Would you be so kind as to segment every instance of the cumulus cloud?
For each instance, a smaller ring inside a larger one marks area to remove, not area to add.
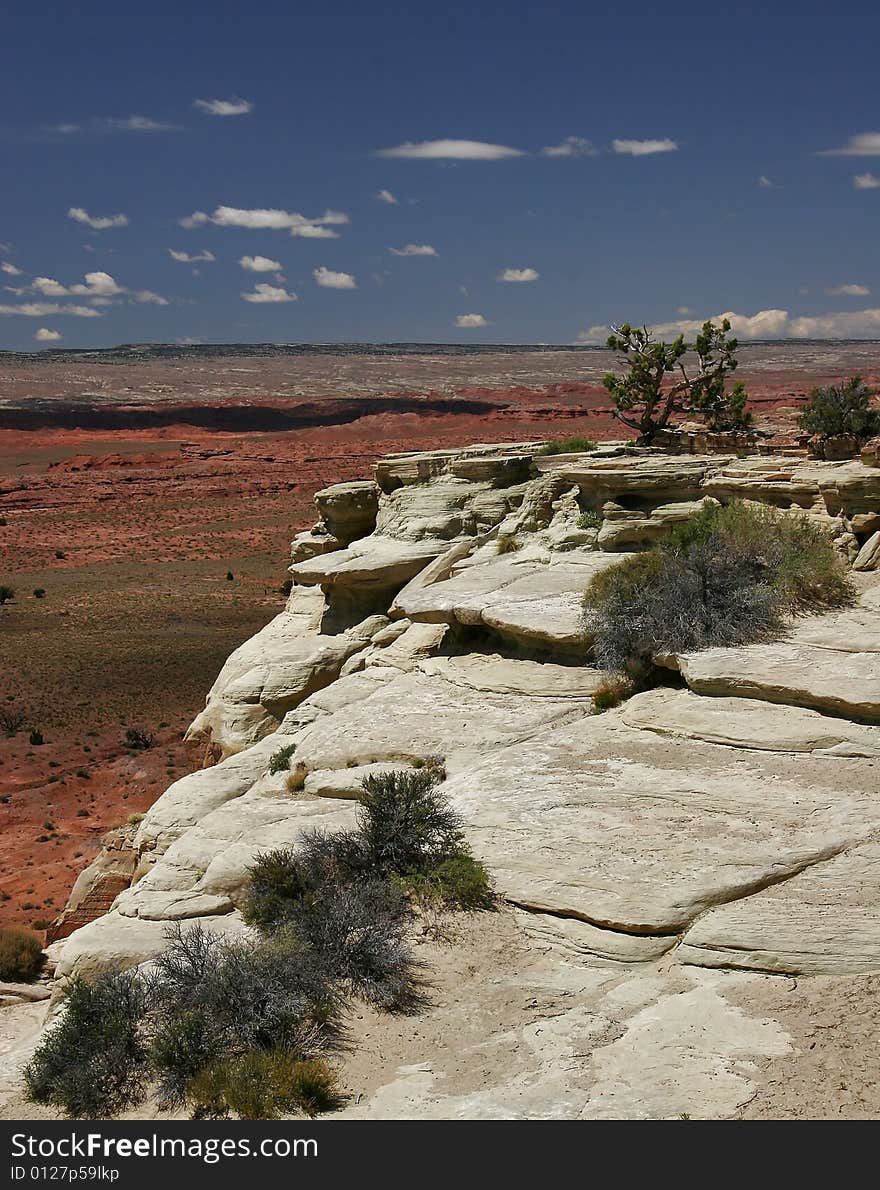
[[[246,255],[240,258],[239,263],[244,270],[252,272],[278,272],[282,268],[281,263],[265,256],[258,255],[254,256]]]
[[[550,157],[572,157],[595,156],[598,152],[592,142],[584,138],[570,135],[557,145],[547,146],[541,149],[541,154]]]
[[[266,282],[255,284],[254,291],[240,294],[244,300],[251,303],[284,303],[298,300],[297,295],[282,287],[274,286]]]
[[[375,196],[379,201],[389,205],[398,205],[399,200],[395,196],[394,194],[387,189],[380,189]]]
[[[5,262],[0,262],[0,270],[6,274],[12,276],[22,276],[22,270],[18,268],[10,262],[3,261]]]
[[[516,157],[524,155],[522,151],[508,146],[478,141],[451,139],[441,139],[415,143],[410,141],[392,148],[379,150],[377,155],[390,158],[448,160],[495,160]]]
[[[313,270],[313,275],[316,282],[320,287],[339,289],[353,289],[357,287],[354,275],[343,272],[334,271],[322,266]]]
[[[72,207],[68,211],[68,217],[77,222],[88,226],[94,230],[103,230],[111,228],[128,226],[129,221],[128,217],[122,213],[110,216],[91,216],[84,208]]]
[[[7,316],[45,317],[51,315],[65,315],[88,318],[102,317],[101,312],[89,306],[52,303],[48,302],[32,302],[18,305],[0,305],[0,315]]]
[[[182,263],[191,264],[201,262],[213,262],[217,258],[207,249],[195,254],[190,254],[184,251],[168,249],[169,254],[173,260]]]
[[[53,278],[37,276],[27,289],[15,291],[21,293],[28,291],[47,297],[80,296],[85,297],[95,305],[104,305],[113,304],[114,299],[126,296],[131,300],[140,304],[168,305],[168,300],[151,290],[141,290],[133,291],[122,286],[108,273],[101,271],[94,271],[85,274],[84,281],[67,287]]]
[[[880,338],[880,309],[830,313],[817,316],[792,316],[787,310],[769,309],[760,311],[750,316],[729,311],[711,316],[716,323],[725,318],[730,319],[733,335],[742,340]],[[690,337],[695,336],[702,327],[704,319],[682,320],[652,325],[653,332],[660,338],[668,338],[683,334]],[[593,326],[578,335],[578,341],[589,344],[604,344],[609,332],[609,326]]]
[[[225,117],[236,116],[250,113],[255,105],[250,101],[239,98],[233,98],[228,100],[212,99],[214,100],[195,99],[194,106],[207,115]]]
[[[488,321],[482,314],[475,313],[456,315],[455,322],[455,326],[459,328],[472,328],[485,327],[490,325]]]
[[[844,146],[834,149],[820,151],[818,155],[843,156],[880,156],[880,132],[867,132],[851,136]]]
[[[48,328],[42,327],[35,332],[34,339],[39,342],[54,342],[60,340],[63,335],[59,332]]]
[[[322,216],[308,217],[296,212],[289,212],[279,209],[261,208],[243,209],[220,205],[209,215],[201,210],[179,219],[179,224],[188,229],[211,223],[216,226],[263,230],[287,230],[291,235],[307,238],[337,238],[337,233],[332,230],[332,225],[344,225],[351,221],[345,212],[326,210]]]
[[[425,256],[430,257],[435,257],[439,255],[433,246],[426,244],[407,244],[403,249],[389,248],[389,250],[393,255],[401,257]]]
[[[618,154],[626,154],[634,156],[639,156],[676,151],[679,147],[677,142],[668,138],[638,140],[626,139],[614,139],[612,145],[614,152]]]
[[[832,296],[856,296],[861,297],[870,295],[870,289],[862,284],[845,283],[826,290],[826,293]]]
[[[855,189],[862,190],[876,189],[880,188],[880,178],[869,172],[862,174],[853,176],[853,185]]]
[[[497,275],[496,280],[500,282],[515,283],[533,282],[539,278],[539,273],[533,268],[507,268]]]

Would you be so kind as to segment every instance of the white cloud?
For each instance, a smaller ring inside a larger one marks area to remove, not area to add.
[[[57,331],[43,327],[38,329],[34,336],[35,340],[39,342],[54,342],[62,339],[62,334]]]
[[[321,266],[313,270],[313,275],[316,282],[320,287],[339,289],[353,289],[357,288],[355,277],[351,274],[333,271]]]
[[[56,303],[42,302],[32,302],[19,305],[0,305],[0,315],[18,315],[30,317],[43,317],[57,314],[88,318],[102,317],[100,312],[90,306],[74,305],[60,305]]]
[[[94,305],[106,305],[113,304],[113,299],[125,296],[140,304],[168,305],[167,299],[150,290],[132,291],[118,284],[110,274],[102,271],[94,271],[85,274],[84,281],[67,287],[53,278],[37,276],[27,290],[47,297],[80,296],[88,298]]]
[[[133,132],[156,132],[177,130],[178,126],[158,121],[142,115],[134,114],[127,117],[93,117],[84,124],[68,122],[46,126],[44,131],[65,135],[72,135],[80,133]]]
[[[411,257],[415,256],[430,257],[435,257],[439,255],[433,246],[426,244],[407,244],[404,248],[400,249],[392,248],[388,249],[393,255],[401,257]]]
[[[296,294],[289,292],[285,289],[264,282],[255,284],[254,292],[240,294],[244,300],[251,303],[284,303],[298,300]]]
[[[282,268],[281,263],[270,258],[260,255],[252,256],[246,255],[240,258],[239,263],[244,270],[252,272],[277,272]]]
[[[21,276],[23,271],[11,263],[5,261],[0,264],[0,270],[6,274],[12,276]]]
[[[462,314],[455,317],[455,326],[459,328],[474,328],[485,327],[490,325],[486,318],[482,314],[474,313]]]
[[[523,156],[523,151],[508,146],[478,141],[449,139],[442,139],[416,143],[408,142],[392,148],[380,150],[376,155],[393,158],[419,159],[486,160],[495,160]]]
[[[853,176],[853,185],[855,189],[862,190],[876,189],[880,188],[880,178],[869,172],[862,174]]]
[[[733,334],[743,340],[780,339],[855,339],[880,337],[880,309],[868,309],[857,311],[830,313],[818,316],[792,316],[787,310],[769,309],[760,311],[750,316],[729,311],[711,316],[716,323],[725,318],[730,320]],[[669,338],[679,335],[694,336],[701,330],[704,319],[682,320],[651,326],[652,331],[660,338]],[[578,335],[578,342],[603,345],[609,333],[609,326],[594,326]]]
[[[88,226],[95,230],[104,230],[110,228],[127,226],[129,222],[128,218],[124,213],[111,216],[91,216],[85,209],[72,207],[68,211],[68,217],[75,221]]]
[[[189,264],[201,262],[212,262],[216,259],[213,253],[207,250],[204,250],[196,254],[190,254],[184,251],[168,249],[169,254],[174,261]]]
[[[111,131],[123,131],[152,132],[174,130],[175,126],[157,121],[141,115],[132,115],[124,118],[104,118],[96,121],[97,124]]]
[[[168,300],[159,294],[149,290],[131,291],[131,296],[136,303],[145,304],[150,304],[160,306],[166,306],[169,304]]]
[[[536,281],[539,277],[539,273],[533,268],[505,268],[495,279],[500,282],[517,283],[531,282]]]
[[[861,284],[844,283],[832,288],[826,290],[826,293],[832,296],[857,296],[859,297],[868,296],[871,292],[869,288]]]
[[[634,140],[626,139],[614,139],[612,145],[614,152],[618,154],[626,154],[634,156],[648,155],[678,150],[678,142],[668,138],[661,139]]]
[[[398,200],[393,193],[386,189],[380,189],[375,196],[379,201],[389,205],[398,205]]]
[[[758,188],[776,188],[775,184],[765,175],[760,175],[757,180],[757,184]]]
[[[291,235],[306,238],[337,238],[337,233],[331,229],[331,225],[343,225],[351,222],[347,213],[330,210],[325,211],[323,215],[310,218],[296,212],[289,212],[279,209],[262,208],[244,209],[221,205],[216,208],[211,216],[199,210],[178,220],[181,227],[192,228],[211,223],[220,227],[232,227],[262,230],[288,230]]]
[[[254,104],[250,101],[238,98],[227,100],[221,100],[217,99],[211,100],[198,99],[194,100],[194,106],[206,114],[214,116],[227,117],[248,114],[253,110]]]
[[[817,155],[846,156],[880,156],[880,132],[869,132],[851,136],[847,143],[840,148],[822,151]]]
[[[568,136],[559,144],[542,148],[541,154],[550,157],[572,157],[595,156],[598,152],[592,142],[584,138],[575,136]]]

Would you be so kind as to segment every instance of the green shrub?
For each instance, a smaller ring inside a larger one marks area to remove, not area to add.
[[[33,594],[35,598],[40,599],[44,598],[46,594],[46,589],[39,587],[33,590]]]
[[[578,519],[578,527],[585,530],[592,529],[600,529],[603,523],[603,518],[601,514],[592,510],[582,512]]]
[[[874,393],[858,376],[854,376],[842,384],[814,388],[798,420],[800,427],[810,434],[825,437],[850,435],[858,439],[866,439],[880,432],[880,410],[871,409],[871,399]]]
[[[150,991],[153,1037],[151,1056],[159,1076],[161,1102],[173,1107],[186,1101],[189,1081],[201,1070],[221,1058],[238,1058],[255,1049],[287,1048],[304,1058],[316,1056],[327,1046],[339,1043],[339,1002],[323,965],[284,934],[273,940],[224,940],[195,926],[185,931],[178,923],[169,933],[170,947],[156,958]]]
[[[127,729],[125,734],[126,746],[136,750],[147,750],[153,747],[155,743],[155,739],[154,734],[142,728],[133,727]]]
[[[490,877],[484,865],[470,854],[462,852],[445,859],[427,873],[415,873],[399,878],[400,885],[419,902],[466,910],[489,909],[494,903]]]
[[[70,1119],[108,1118],[140,1102],[146,1090],[146,1051],[139,1030],[139,1022],[144,1009],[144,988],[133,972],[104,975],[92,984],[77,976],[71,980],[61,1017],[45,1036],[24,1072],[27,1095],[33,1101],[62,1109]]]
[[[220,1060],[197,1074],[189,1083],[187,1091],[195,1119],[224,1119],[231,1115],[247,1120],[274,1119],[299,1112],[311,1117],[334,1108],[340,1104],[336,1073],[323,1059],[302,1059],[286,1050],[251,1052],[233,1060]]]
[[[292,590],[293,584],[292,579],[286,579],[280,586],[279,591],[285,596],[289,596]]]
[[[0,605],[5,604],[6,602],[15,598],[15,590],[11,586],[5,585],[0,585]]]
[[[24,712],[10,710],[0,711],[0,726],[6,733],[10,737],[15,735],[23,726],[26,718]]]
[[[46,962],[41,940],[35,934],[23,927],[10,926],[0,929],[0,979],[4,980],[29,982],[37,978]]]
[[[461,851],[463,846],[462,821],[438,788],[439,774],[433,766],[417,770],[394,770],[380,774],[371,774],[363,778],[358,830],[366,865],[373,873],[385,875],[422,871]]]
[[[44,743],[44,738],[42,732],[38,729],[32,729],[29,734],[29,744],[32,746],[42,746]]]
[[[227,581],[231,582],[234,581],[234,576],[233,572],[229,571],[225,575]]]
[[[287,770],[289,766],[289,760],[297,748],[294,742],[281,748],[272,755],[269,762],[268,772],[273,775]]]
[[[580,436],[574,436],[567,438],[549,441],[536,450],[536,455],[548,456],[571,453],[581,453],[594,451],[597,447],[597,443],[593,440]]]
[[[596,575],[585,595],[586,624],[594,636],[593,656],[603,669],[643,674],[654,653],[678,653],[716,645],[738,645],[771,638],[782,632],[785,616],[841,607],[852,601],[854,591],[828,536],[804,516],[782,513],[773,509],[735,503],[723,508],[706,504],[699,514],[672,532],[666,540],[645,553],[636,554]]]
[[[281,930],[300,952],[309,954],[331,981],[343,985],[346,991],[382,1008],[394,1011],[412,1007],[418,1000],[417,965],[406,940],[408,905],[400,891],[386,880],[358,872],[338,856],[346,837],[312,832],[304,836],[299,852],[283,849],[258,856],[250,871],[251,883],[242,910],[245,921],[267,933]]]

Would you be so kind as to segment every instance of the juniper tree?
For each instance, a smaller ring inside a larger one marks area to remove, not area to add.
[[[602,380],[614,403],[613,415],[624,424],[638,431],[640,443],[650,443],[659,431],[667,426],[674,414],[700,415],[711,429],[722,430],[740,428],[748,424],[751,416],[745,412],[746,394],[741,383],[727,391],[727,378],[736,368],[737,339],[729,338],[730,322],[725,318],[719,326],[710,321],[705,322],[694,343],[689,345],[682,334],[670,343],[656,339],[646,326],[634,328],[628,322],[616,327],[607,340],[607,346],[624,357],[625,374],[607,373]],[[697,374],[690,373],[685,359],[690,351],[696,355]]]

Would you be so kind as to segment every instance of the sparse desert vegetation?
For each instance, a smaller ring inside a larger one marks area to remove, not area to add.
[[[733,645],[771,639],[781,633],[786,617],[844,606],[853,600],[854,590],[828,535],[805,516],[736,502],[727,506],[705,503],[703,510],[650,550],[634,554],[594,577],[584,597],[587,624],[594,638],[592,654],[600,668],[644,676],[655,654],[686,652],[714,645]]]

